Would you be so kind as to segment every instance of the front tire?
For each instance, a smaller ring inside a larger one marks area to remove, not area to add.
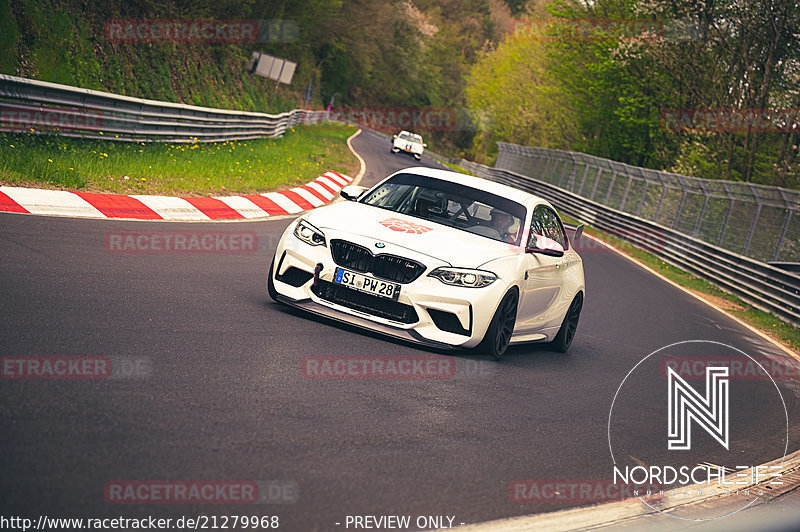
[[[479,345],[479,350],[492,356],[495,360],[499,360],[507,350],[514,328],[516,319],[518,303],[518,294],[516,289],[512,289],[503,297],[482,341]]]
[[[574,338],[578,323],[582,307],[583,299],[583,295],[580,291],[573,300],[566,314],[561,327],[555,338],[551,343],[552,348],[559,352],[564,353],[568,350]]]

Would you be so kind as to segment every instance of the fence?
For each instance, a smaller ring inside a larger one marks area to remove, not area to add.
[[[495,167],[541,180],[603,205],[628,213],[733,252],[761,261],[800,262],[800,192],[777,187],[737,182],[701,179],[632,166],[580,153],[499,143],[499,152]]]
[[[246,140],[265,137],[278,137],[295,125],[326,120],[330,117],[326,111],[294,110],[274,115],[262,113],[217,109],[136,98],[7,75],[0,75],[0,131],[11,131],[41,133],[56,133],[67,136],[138,142],[158,141],[163,142],[213,142],[229,140]]]
[[[461,166],[475,175],[526,190],[548,199],[560,210],[569,216],[627,240],[668,262],[678,266],[734,294],[754,306],[771,313],[795,325],[800,325],[800,277],[765,263],[732,252],[662,225],[596,202],[556,185],[515,172],[498,168],[493,168],[462,160]]]

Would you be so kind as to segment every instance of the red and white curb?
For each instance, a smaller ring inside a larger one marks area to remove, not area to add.
[[[112,218],[150,220],[171,220],[194,221],[252,219],[292,214],[324,205],[333,200],[341,189],[352,182],[352,178],[334,171],[327,171],[311,183],[286,190],[261,194],[221,197],[179,197],[90,193],[0,186],[0,212],[8,212],[93,218]]]

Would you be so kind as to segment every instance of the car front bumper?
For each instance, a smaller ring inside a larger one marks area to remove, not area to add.
[[[392,145],[395,152],[400,151],[412,155],[417,158],[421,157],[423,149],[414,148],[413,146],[410,146],[405,143],[396,143]]]
[[[341,267],[334,262],[330,247],[309,245],[293,236],[293,223],[284,234],[277,249],[274,261],[273,284],[280,300],[291,305],[317,314],[409,341],[442,348],[473,347],[481,342],[499,302],[507,288],[501,279],[484,288],[459,287],[447,285],[435,278],[426,276],[436,267],[452,265],[386,242],[379,252],[409,259],[425,265],[425,271],[412,282],[403,284],[396,302],[337,285],[333,281],[336,268]],[[374,250],[375,239],[325,229],[328,244],[334,239],[341,239]]]

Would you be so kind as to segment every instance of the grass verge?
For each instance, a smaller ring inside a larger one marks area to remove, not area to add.
[[[469,175],[469,172],[465,170],[460,166],[443,160],[435,159],[439,162],[451,170],[454,171]]]
[[[355,127],[332,123],[298,126],[277,139],[264,139],[236,142],[181,144],[159,143],[135,143],[71,138],[54,135],[22,134],[0,134],[0,183],[5,185],[129,194],[146,194],[198,196],[260,193],[305,183],[330,169],[353,176],[358,169],[358,162],[347,147],[346,139],[356,131]]]
[[[585,226],[584,232],[604,242],[624,254],[635,259],[663,276],[713,304],[717,307],[773,338],[797,353],[800,353],[800,329],[780,319],[769,313],[753,307],[735,295],[721,289],[707,281],[668,263],[649,253],[629,245],[621,247],[619,238],[592,227]],[[581,223],[561,213],[564,222],[577,225]]]

